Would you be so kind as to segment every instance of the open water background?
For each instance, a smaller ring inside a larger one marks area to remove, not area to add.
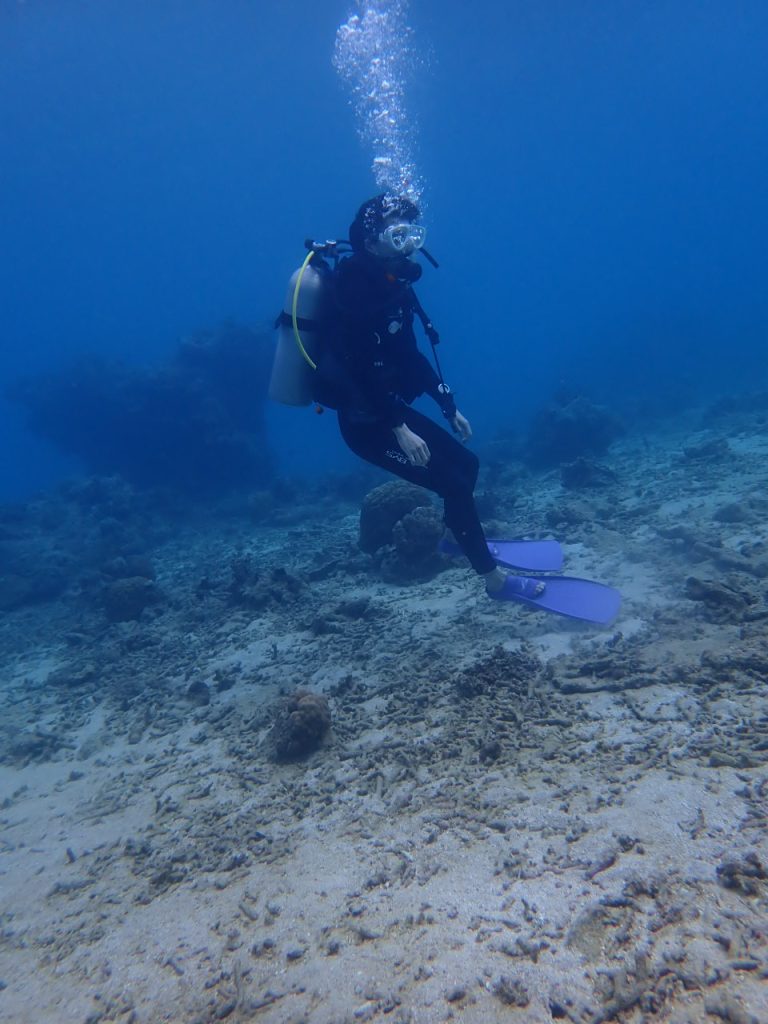
[[[768,156],[768,7],[758,0],[676,0],[672,3],[625,0],[518,0],[483,4],[413,0],[409,12],[414,46],[425,59],[408,88],[417,162],[424,180],[429,247],[442,263],[439,272],[426,268],[419,295],[441,330],[443,367],[482,443],[500,429],[523,429],[531,413],[563,383],[637,421],[676,412],[711,397],[766,386],[768,298],[764,282],[768,208],[764,179]],[[343,236],[358,204],[376,191],[345,90],[331,64],[335,31],[354,9],[346,2],[302,0],[0,0],[0,301],[2,312],[1,378],[5,383],[93,351],[146,365],[167,359],[182,336],[230,317],[257,325],[274,319],[306,236]],[[283,473],[316,474],[351,465],[329,415],[271,409],[270,432]],[[0,498],[20,498],[80,469],[28,435],[17,409],[2,402],[0,420],[5,469]]]

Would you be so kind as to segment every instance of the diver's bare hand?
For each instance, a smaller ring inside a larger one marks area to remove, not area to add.
[[[468,441],[472,436],[472,430],[469,421],[457,410],[451,422],[454,429],[460,436],[463,441]]]
[[[426,467],[430,459],[431,454],[427,445],[423,439],[408,428],[404,423],[392,429],[400,448],[412,464],[417,466]]]

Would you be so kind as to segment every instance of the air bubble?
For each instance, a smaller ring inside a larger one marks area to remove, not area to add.
[[[423,185],[416,171],[413,155],[415,133],[413,122],[407,115],[405,102],[406,84],[413,71],[415,62],[411,45],[412,31],[406,21],[407,0],[370,0],[366,3],[358,2],[358,10],[337,31],[333,62],[336,70],[349,87],[359,135],[372,152],[372,168],[377,187],[391,195],[406,196],[421,208]]]

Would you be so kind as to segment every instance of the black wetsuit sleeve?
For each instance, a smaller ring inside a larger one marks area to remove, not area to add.
[[[448,392],[441,390],[441,382],[434,368],[423,354],[419,352],[419,357],[423,364],[423,392],[433,399],[438,405],[446,419],[451,420],[455,417],[457,409],[453,394],[449,390]]]

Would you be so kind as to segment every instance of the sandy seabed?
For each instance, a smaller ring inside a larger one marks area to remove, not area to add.
[[[606,461],[613,475],[598,488],[566,492],[557,473],[497,480],[496,495],[508,513],[495,525],[509,536],[559,536],[569,574],[610,582],[624,593],[622,612],[607,630],[487,600],[466,566],[453,564],[425,583],[385,584],[356,546],[357,506],[315,500],[276,526],[229,521],[181,527],[151,550],[162,600],[133,622],[108,623],[101,609],[75,596],[6,613],[0,623],[0,1020],[23,1024],[260,1021],[270,1024],[489,1022],[724,1022],[758,1024],[768,1020],[768,702],[768,430],[748,418],[624,440]],[[282,695],[298,686],[327,697],[333,725],[321,748],[301,762],[274,763],[269,740]],[[261,575],[257,598],[233,601],[230,562],[245,551]]]

